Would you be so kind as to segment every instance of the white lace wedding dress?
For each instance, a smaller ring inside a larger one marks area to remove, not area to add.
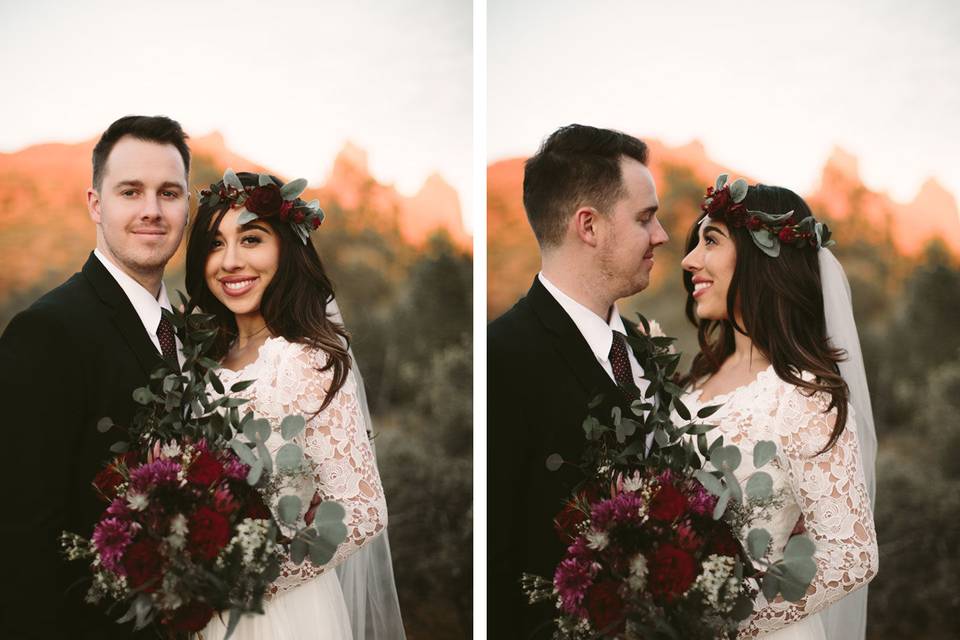
[[[700,389],[689,392],[681,398],[693,414],[704,405],[723,404],[722,408],[705,421],[719,426],[707,434],[710,442],[723,434],[725,445],[733,444],[742,450],[742,463],[734,474],[743,486],[754,471],[752,454],[755,443],[761,440],[772,440],[777,446],[777,457],[761,469],[771,475],[775,493],[782,489],[785,496],[782,506],[773,510],[768,519],[756,522],[753,526],[764,526],[771,534],[775,560],[782,557],[782,550],[801,516],[808,536],[816,543],[817,573],[805,597],[795,604],[778,597],[770,603],[760,593],[753,616],[741,629],[739,638],[761,637],[771,640],[821,640],[826,637],[819,613],[873,578],[878,568],[878,552],[873,517],[863,475],[852,407],[843,433],[832,448],[818,455],[831,434],[836,415],[835,411],[825,414],[830,398],[825,394],[805,395],[805,391],[780,379],[771,366],[759,374],[755,381],[725,394],[700,402]]]
[[[288,560],[283,566],[281,575],[273,584],[263,615],[244,615],[230,640],[353,640],[343,594],[334,567],[382,532],[388,522],[384,494],[358,402],[357,380],[352,370],[330,404],[316,416],[333,376],[332,370],[317,372],[326,361],[326,353],[279,338],[269,338],[261,347],[256,361],[238,371],[221,369],[218,374],[226,387],[241,380],[257,380],[251,387],[234,395],[251,399],[240,411],[252,410],[257,417],[269,420],[274,431],[265,445],[274,453],[285,443],[279,432],[280,421],[287,415],[300,414],[307,418],[306,427],[296,440],[314,466],[315,485],[304,487],[301,497],[305,512],[315,486],[324,500],[336,501],[345,508],[348,537],[338,548],[329,565],[317,568],[307,559],[299,566]],[[203,640],[223,640],[228,615],[215,616],[203,632]]]

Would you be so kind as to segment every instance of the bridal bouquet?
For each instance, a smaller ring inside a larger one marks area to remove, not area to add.
[[[228,638],[244,612],[262,613],[264,596],[288,555],[298,564],[308,557],[318,566],[327,563],[347,534],[342,506],[332,502],[320,503],[311,522],[304,521],[304,497],[285,489],[291,485],[301,487],[312,478],[300,447],[291,441],[306,427],[302,416],[288,416],[281,424],[282,439],[288,441],[274,454],[264,445],[272,432],[270,424],[248,412],[241,417],[238,409],[247,401],[228,394],[246,389],[253,381],[237,382],[227,393],[215,372],[218,363],[205,356],[217,331],[211,327],[211,316],[195,312],[184,299],[184,311],[171,314],[170,319],[180,331],[186,357],[182,373],[158,366],[148,386],[135,390],[134,399],[142,406],[126,430],[127,439],[111,447],[117,457],[94,478],[94,487],[108,505],[95,526],[90,539],[65,531],[61,539],[67,559],[88,561],[93,581],[86,597],[89,602],[128,607],[118,622],[132,621],[137,630],[153,623],[170,636],[202,630],[216,612],[229,609]],[[115,426],[105,417],[97,427],[105,432]],[[218,394],[214,400],[207,392],[208,384]]]
[[[694,418],[679,398],[682,391],[671,379],[680,357],[669,348],[674,339],[651,335],[649,324],[641,317],[645,335],[627,337],[651,383],[643,397],[625,406],[599,397],[593,401],[583,427],[589,444],[580,467],[585,478],[555,521],[557,532],[568,546],[551,580],[528,574],[521,581],[531,603],[548,601],[556,604],[554,639],[573,640],[595,638],[658,639],[662,638],[707,639],[736,636],[738,626],[753,613],[753,601],[761,587],[768,600],[779,594],[792,601],[802,598],[816,571],[813,542],[801,534],[790,539],[781,560],[771,561],[770,533],[754,524],[782,498],[773,493],[770,474],[758,470],[742,488],[733,473],[741,462],[741,452],[736,446],[724,446],[722,436],[708,445],[706,434],[714,427],[703,422],[720,407],[703,407]],[[757,469],[771,461],[777,451],[774,442],[759,442],[752,454]],[[553,471],[568,463],[555,455],[546,460]],[[656,445],[647,452],[647,438],[651,435]],[[685,423],[675,425],[672,412]],[[745,547],[739,537],[747,530]]]

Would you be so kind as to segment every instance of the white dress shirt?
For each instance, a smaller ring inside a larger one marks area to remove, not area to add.
[[[589,309],[566,294],[550,281],[541,271],[537,276],[547,290],[557,301],[572,320],[586,341],[598,362],[611,379],[617,383],[609,357],[614,331],[628,335],[615,303],[611,308],[608,320],[605,320]],[[636,386],[644,393],[650,382],[642,377],[643,370],[628,344],[626,349]]]
[[[168,297],[165,285],[162,281],[157,299],[140,284],[114,264],[96,248],[93,253],[100,261],[119,285],[134,308],[143,325],[145,330],[159,353],[162,355],[162,349],[157,333],[158,328],[161,317],[161,307],[172,311],[172,307]],[[175,333],[176,349],[179,363],[182,367],[184,361],[181,343]]]

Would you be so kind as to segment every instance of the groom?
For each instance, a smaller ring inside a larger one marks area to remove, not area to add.
[[[628,332],[614,302],[648,286],[655,248],[669,239],[656,216],[658,201],[653,179],[647,167],[647,146],[641,141],[620,132],[572,124],[553,133],[524,167],[523,203],[540,248],[542,267],[526,296],[488,327],[488,536],[488,638],[551,638],[551,631],[544,623],[552,613],[549,605],[527,606],[520,587],[521,573],[528,572],[551,578],[565,548],[554,530],[553,521],[578,478],[567,464],[557,472],[548,472],[544,460],[554,452],[576,465],[586,443],[581,425],[591,399],[598,394],[628,393],[632,385],[645,389],[641,366],[621,337]]]
[[[89,572],[81,561],[67,564],[60,555],[59,534],[64,529],[90,537],[91,527],[105,509],[90,483],[110,457],[109,446],[119,439],[116,428],[103,435],[96,427],[100,418],[109,417],[118,425],[129,424],[136,408],[131,391],[147,383],[151,370],[165,358],[172,366],[178,364],[179,348],[169,321],[161,319],[161,307],[171,308],[162,279],[165,266],[180,244],[188,216],[188,176],[190,156],[180,124],[166,117],[127,116],[111,124],[94,148],[92,188],[87,191],[88,212],[97,229],[97,244],[81,271],[16,316],[0,338],[0,402],[4,425],[3,493],[4,515],[0,524],[0,546],[4,551],[5,594],[0,600],[0,638],[87,639],[153,637],[145,632],[133,635],[131,624],[119,625],[114,621],[124,611],[114,611],[110,617],[83,601],[90,579],[77,583]]]

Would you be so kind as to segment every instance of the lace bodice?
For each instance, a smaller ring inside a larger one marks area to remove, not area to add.
[[[742,462],[735,474],[742,486],[755,470],[752,464],[753,445],[760,440],[772,440],[778,447],[776,458],[763,468],[773,479],[774,493],[783,490],[784,502],[753,526],[764,526],[772,535],[773,560],[780,559],[786,543],[800,517],[808,535],[816,544],[817,573],[804,598],[795,604],[778,597],[770,603],[759,594],[753,617],[741,629],[739,637],[755,637],[787,626],[809,615],[819,612],[871,580],[878,570],[878,551],[872,511],[864,479],[852,406],[842,435],[828,451],[818,454],[828,440],[836,420],[835,409],[826,414],[830,396],[820,393],[808,397],[805,391],[778,378],[772,367],[760,373],[753,383],[700,403],[700,390],[685,394],[683,400],[694,413],[703,405],[724,404],[707,422],[720,425],[707,435],[710,441],[723,434],[725,444],[734,444],[743,451]]]
[[[283,565],[281,574],[270,590],[274,593],[287,591],[335,566],[383,531],[388,521],[384,494],[358,400],[357,381],[352,371],[329,405],[316,415],[334,375],[332,371],[317,371],[327,360],[323,351],[279,338],[269,338],[261,348],[256,361],[237,371],[221,369],[218,374],[226,387],[238,381],[256,379],[254,384],[236,396],[251,399],[240,411],[252,410],[256,416],[270,421],[273,432],[265,445],[273,454],[285,443],[280,434],[280,423],[286,415],[301,414],[306,420],[306,427],[294,441],[303,448],[306,459],[313,465],[313,483],[298,490],[303,506],[301,517],[305,514],[315,487],[323,499],[339,502],[345,508],[348,539],[338,547],[332,560],[324,567],[316,567],[308,559],[298,566],[288,559]]]

